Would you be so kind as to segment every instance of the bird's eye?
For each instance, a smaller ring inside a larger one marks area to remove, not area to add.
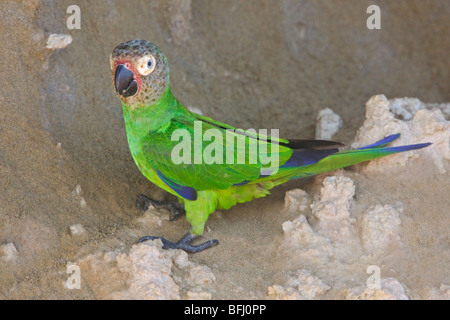
[[[154,56],[152,55],[148,55],[143,57],[138,60],[137,68],[140,74],[146,76],[153,72],[155,68],[156,64],[156,60]]]

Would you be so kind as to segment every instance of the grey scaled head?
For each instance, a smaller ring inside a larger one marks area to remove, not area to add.
[[[121,100],[124,103],[135,108],[154,104],[161,96],[169,86],[169,69],[166,57],[159,47],[148,41],[144,40],[132,40],[120,44],[111,52],[110,60],[114,90]]]

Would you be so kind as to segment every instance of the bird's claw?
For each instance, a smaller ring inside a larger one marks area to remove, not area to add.
[[[156,208],[164,208],[168,209],[171,213],[172,217],[168,220],[172,221],[177,220],[180,216],[186,214],[183,204],[177,202],[161,201],[157,201],[150,198],[142,194],[137,197],[136,202],[136,206],[140,209],[146,211],[150,205],[152,205]]]
[[[180,249],[190,253],[194,253],[202,251],[211,247],[218,244],[218,240],[214,239],[210,240],[198,245],[190,245],[191,242],[198,237],[188,232],[179,241],[175,242],[170,241],[162,237],[154,236],[148,236],[142,237],[139,241],[139,243],[149,240],[161,239],[163,245],[163,249]],[[151,204],[156,208],[166,208],[171,212],[172,216],[171,221],[178,219],[182,215],[186,213],[183,204],[176,202],[171,202],[157,201],[150,198],[142,194],[137,197],[136,202],[136,206],[140,209],[146,211]]]
[[[192,235],[189,231],[176,243],[168,240],[162,237],[147,236],[143,237],[139,240],[139,244],[145,241],[150,240],[160,239],[163,244],[163,249],[180,249],[185,251],[189,253],[196,253],[202,251],[211,247],[219,243],[217,239],[209,240],[199,245],[192,245],[189,243],[199,236]]]

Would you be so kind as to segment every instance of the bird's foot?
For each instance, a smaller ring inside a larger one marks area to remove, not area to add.
[[[158,201],[151,199],[150,198],[142,194],[137,197],[136,202],[136,206],[140,209],[146,211],[150,205],[152,205],[156,208],[165,208],[169,210],[172,216],[169,221],[173,221],[177,219],[182,215],[186,214],[183,204],[175,201],[172,202],[168,201]]]
[[[211,247],[219,243],[216,239],[209,240],[199,245],[191,245],[190,242],[199,237],[188,232],[176,243],[168,240],[162,237],[147,236],[143,237],[139,240],[139,243],[149,240],[161,239],[163,245],[163,249],[180,249],[185,251],[189,253],[196,253],[202,251]]]

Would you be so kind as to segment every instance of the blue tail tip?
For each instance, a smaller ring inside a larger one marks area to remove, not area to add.
[[[420,148],[424,148],[429,146],[433,144],[430,142],[426,143],[418,144],[423,146]]]
[[[402,146],[392,147],[383,148],[384,151],[391,151],[397,153],[397,152],[401,152],[415,150],[421,149],[427,147],[433,143],[421,143],[419,144],[406,145]]]

